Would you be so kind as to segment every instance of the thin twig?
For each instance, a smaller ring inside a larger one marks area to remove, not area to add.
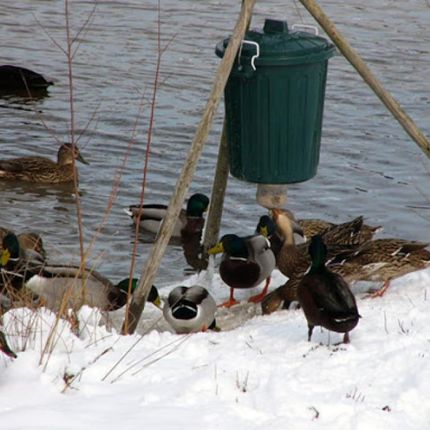
[[[160,316],[149,328],[147,332],[143,333],[131,346],[128,350],[124,352],[124,353],[120,358],[111,368],[105,375],[102,379],[102,381],[106,380],[106,379],[115,369],[125,358],[134,348],[142,339],[146,333],[150,331],[159,321],[161,318]],[[119,375],[120,377],[124,372]]]
[[[157,36],[157,55],[156,68],[154,78],[149,121],[149,127],[147,133],[147,138],[145,154],[145,159],[143,169],[143,173],[139,205],[142,206],[144,201],[150,151],[152,142],[153,129],[155,114],[156,101],[161,65],[162,54],[166,51],[161,49],[161,9],[160,0],[158,0]],[[132,278],[134,271],[136,260],[137,248],[140,225],[141,212],[140,210],[138,216],[135,222],[135,238],[132,253],[132,258],[130,264],[130,278]],[[125,318],[122,326],[125,327],[125,331],[128,332],[129,320],[129,303],[126,304]],[[129,287],[131,289],[131,282]]]

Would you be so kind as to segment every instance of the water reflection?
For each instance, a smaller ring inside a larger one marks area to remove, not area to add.
[[[157,2],[151,0],[144,5],[133,0],[99,2],[90,30],[86,32],[74,61],[75,127],[86,132],[81,146],[92,166],[79,166],[81,195],[86,245],[90,241],[103,219],[116,173],[131,140],[135,141],[109,218],[98,237],[90,260],[98,263],[101,272],[116,279],[127,273],[134,240],[134,227],[122,208],[135,202],[140,194],[149,123],[150,97],[157,57]],[[317,217],[340,222],[362,214],[370,224],[384,224],[384,235],[429,240],[429,221],[419,215],[420,210],[426,211],[430,197],[426,196],[430,175],[427,161],[344,59],[340,56],[330,59],[320,163],[317,176],[312,181],[288,187],[288,204],[300,218]],[[230,34],[240,5],[224,1],[165,0],[161,7],[162,41],[171,41],[162,58],[160,84],[157,95],[152,145],[145,198],[147,202],[156,201],[168,202],[183,164],[210,90],[219,59],[214,54],[215,44]],[[44,32],[35,21],[34,14],[60,42],[65,40],[62,2],[32,1],[31,11],[26,0],[15,0],[13,8],[0,5],[0,37],[7,50],[4,61],[14,64],[31,64],[32,70],[47,70],[59,79],[48,92],[31,100],[17,95],[0,95],[1,121],[0,145],[3,158],[35,154],[54,158],[58,145],[52,137],[53,132],[62,141],[70,126],[70,109],[66,61],[61,51],[47,40]],[[357,11],[356,1],[327,0],[323,6],[355,48],[362,53],[371,68],[426,133],[430,134],[428,107],[430,88],[428,73],[430,61],[430,8],[422,0],[369,2]],[[3,223],[16,230],[35,229],[42,234],[51,258],[76,262],[79,250],[76,222],[76,210],[73,192],[60,186],[0,183],[0,212]],[[255,203],[255,185],[229,178],[222,223],[223,233],[251,234],[264,210]],[[210,194],[223,115],[220,107],[189,191]],[[269,0],[256,6],[252,27],[260,27],[267,17],[314,24],[305,10]],[[162,263],[157,283],[181,279],[187,266],[179,246],[170,246]],[[77,27],[94,5],[92,1],[74,2],[73,25]],[[153,238],[142,235],[138,243],[138,271],[150,252]],[[142,94],[147,95],[141,117],[136,119]]]
[[[33,104],[49,96],[48,89],[42,88],[37,90],[35,89],[30,90],[24,89],[12,89],[8,90],[0,89],[0,99],[7,101],[11,104],[20,104],[24,105],[29,104]]]

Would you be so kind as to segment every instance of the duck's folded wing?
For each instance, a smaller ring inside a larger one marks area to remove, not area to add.
[[[342,277],[334,273],[329,272],[323,276],[319,275],[315,275],[312,280],[305,277],[303,281],[308,283],[307,288],[311,289],[314,300],[317,307],[331,313],[341,315],[357,309],[355,298],[348,285]]]
[[[136,205],[130,205],[126,212],[131,216],[138,216],[140,213],[141,219],[146,219],[161,220],[165,216],[167,209],[167,205],[155,204],[148,205],[142,205],[144,206]]]

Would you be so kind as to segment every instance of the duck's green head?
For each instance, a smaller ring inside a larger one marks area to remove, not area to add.
[[[208,254],[217,254],[223,252],[233,257],[237,257],[248,258],[248,249],[246,243],[244,239],[234,234],[228,234],[224,235],[216,245],[208,250]]]
[[[209,205],[209,198],[205,195],[200,193],[196,193],[191,196],[188,201],[187,206],[186,212],[187,216],[194,217],[202,217],[203,214],[207,209]]]
[[[130,289],[132,294],[136,288],[138,283],[138,279],[136,278],[125,278],[117,284],[117,287],[122,291],[128,294],[129,290],[129,286],[131,282],[131,286]],[[153,284],[147,298],[147,300],[157,306],[161,306],[161,300],[157,289]]]
[[[2,266],[6,266],[10,259],[18,259],[20,254],[20,247],[19,242],[17,237],[14,233],[10,232],[3,238],[2,245],[3,250],[1,255],[0,260]]]
[[[311,271],[319,269],[325,266],[327,255],[327,248],[321,236],[319,235],[314,235],[311,239],[308,250],[312,262],[311,267]]]
[[[275,232],[276,230],[276,225],[272,218],[267,215],[263,215],[265,216],[261,216],[256,228],[256,233],[260,234],[266,237],[267,238],[271,237]]]

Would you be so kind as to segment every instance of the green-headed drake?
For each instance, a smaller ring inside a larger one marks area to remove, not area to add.
[[[21,247],[18,237],[12,232],[8,232],[2,239],[2,249],[0,257],[0,269],[1,273],[0,280],[0,293],[11,287],[13,290],[17,290],[21,289],[27,279],[42,270],[45,263],[45,258],[34,250]]]
[[[12,233],[8,233],[3,240],[3,251],[1,256],[2,274],[5,284],[11,284],[16,291],[24,287],[38,297],[43,305],[52,310],[56,311],[60,309],[64,300],[65,308],[79,309],[82,305],[86,305],[108,311],[117,310],[126,304],[129,296],[128,292],[134,290],[137,280],[126,278],[115,285],[110,280],[91,268],[85,268],[81,270],[79,266],[69,265],[56,265],[48,264],[44,261],[33,257],[37,254],[25,252],[20,248],[17,236]],[[148,298],[152,303],[159,303],[158,291],[153,287]]]
[[[214,299],[205,288],[197,285],[191,287],[179,286],[171,291],[165,304],[163,309],[163,313],[166,320],[177,334],[186,333],[193,333],[207,330],[208,329],[216,329],[215,313],[217,307]]]
[[[206,212],[209,205],[209,199],[206,195],[199,193],[195,193],[189,199],[186,208],[181,210],[173,231],[172,237],[179,238],[185,233],[193,233],[197,230],[201,232],[203,228],[204,222],[203,213]],[[146,204],[142,205],[132,205],[124,211],[132,218],[135,224],[138,220],[142,229],[155,234],[157,233],[166,214],[168,206],[163,204]]]
[[[321,236],[316,235],[312,237],[309,246],[309,252],[311,259],[311,264],[309,269],[300,282],[297,289],[298,298],[308,323],[308,340],[311,340],[312,333],[314,326],[321,326],[329,330],[341,333],[344,333],[344,343],[349,343],[349,333],[358,323],[360,317],[357,307],[355,298],[347,282],[338,274],[332,272],[326,267],[327,249]]]
[[[223,236],[215,246],[208,250],[209,254],[223,253],[222,261],[219,267],[219,272],[222,280],[231,288],[229,300],[222,304],[222,306],[229,307],[238,303],[234,298],[234,289],[238,288],[242,289],[255,287],[265,280],[266,282],[262,292],[259,294],[250,298],[249,301],[258,302],[262,300],[267,292],[271,277],[271,274],[276,265],[275,255],[270,248],[270,242],[262,235],[255,235],[246,237],[242,237],[232,234],[228,234]]]
[[[42,237],[37,232],[27,231],[29,232],[24,232],[17,234],[18,241],[21,249],[26,250],[34,251],[39,254],[44,258],[46,258],[46,252],[44,248],[43,241]],[[2,241],[5,236],[10,232],[10,230],[0,227],[0,241]]]
[[[74,159],[88,165],[87,161],[82,157],[77,146],[67,143],[60,146],[57,156],[56,162],[44,157],[36,156],[31,156],[0,160],[0,180],[24,181],[38,183],[52,184],[73,182],[74,178]]]
[[[71,308],[76,310],[85,305],[92,307],[96,307],[104,311],[114,311],[119,309],[126,304],[130,296],[129,291],[132,293],[137,285],[137,279],[132,279],[126,278],[115,285],[108,279],[96,271],[86,267],[83,271],[77,266],[58,266],[46,265],[41,272],[30,277],[25,283],[25,287],[39,298],[41,304],[54,311],[58,311],[63,305],[65,309]],[[152,287],[147,300],[159,306],[160,302],[157,289],[153,286]]]

